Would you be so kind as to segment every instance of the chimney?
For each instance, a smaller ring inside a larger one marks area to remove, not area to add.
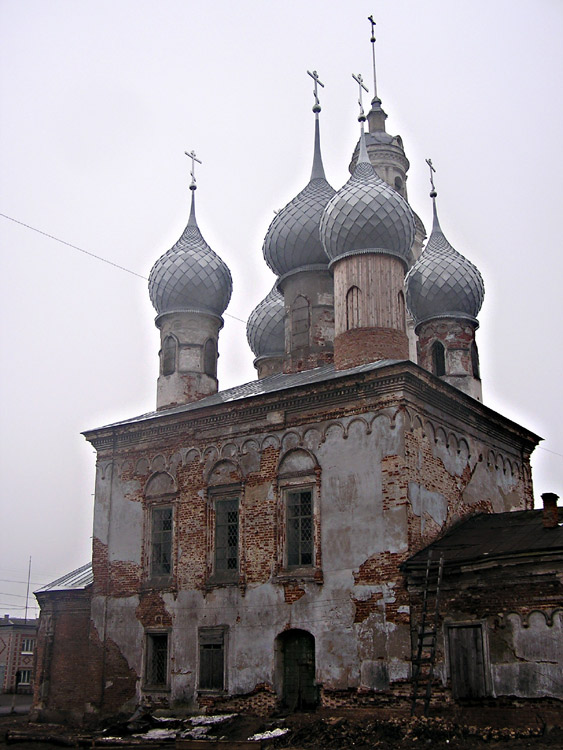
[[[543,528],[554,528],[558,526],[558,511],[557,502],[559,498],[555,493],[544,493],[541,495],[543,502]]]

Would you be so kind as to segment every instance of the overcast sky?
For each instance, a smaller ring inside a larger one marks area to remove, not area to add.
[[[426,157],[434,161],[441,227],[452,245],[480,268],[487,288],[478,332],[485,403],[545,438],[533,457],[536,499],[547,490],[563,495],[562,356],[562,264],[563,4],[560,0],[306,0],[0,0],[0,212],[147,277],[153,262],[176,241],[188,220],[190,164],[183,151],[194,149],[203,163],[198,169],[197,216],[203,236],[232,269],[234,291],[219,343],[221,389],[255,378],[243,322],[272,286],[273,277],[262,258],[261,245],[274,211],[284,206],[309,180],[313,145],[312,82],[305,71],[317,69],[325,87],[321,94],[321,141],[327,179],[337,189],[347,180],[347,166],[357,138],[357,88],[350,75],[361,71],[372,91],[369,13],[376,14],[378,91],[388,116],[387,131],[402,135],[410,164],[408,198],[429,231],[432,222]],[[155,406],[159,340],[145,281],[0,216],[2,336],[1,391],[2,396],[0,562],[0,614],[23,615],[28,561],[32,556],[32,590],[90,560],[95,454],[79,432],[152,410]]]

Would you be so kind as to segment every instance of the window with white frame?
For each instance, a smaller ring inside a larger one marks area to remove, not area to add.
[[[18,685],[23,686],[31,684],[31,670],[27,669],[19,670],[19,676]]]
[[[21,645],[21,654],[32,654],[34,651],[35,643],[35,639],[31,638],[23,638]]]

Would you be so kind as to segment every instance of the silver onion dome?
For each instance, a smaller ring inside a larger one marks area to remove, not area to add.
[[[263,245],[263,254],[266,262],[276,275],[280,277],[302,268],[327,267],[328,259],[321,244],[318,231],[320,218],[325,207],[335,192],[326,179],[322,162],[320,147],[319,121],[317,112],[315,122],[315,140],[313,166],[310,181],[302,191],[282,209],[278,212],[269,227]]]
[[[191,210],[188,223],[183,233],[175,245],[156,261],[150,272],[149,281],[149,292],[151,301],[158,314],[183,311],[209,313],[220,317],[228,305],[232,291],[232,281],[230,272],[227,266],[209,246],[201,235],[195,216],[195,183],[190,186],[192,192]]]
[[[285,344],[284,320],[285,316],[284,299],[275,284],[270,292],[256,307],[250,314],[247,323],[247,338],[250,348],[256,357],[272,356],[276,355],[283,356]]]
[[[320,226],[320,236],[325,250],[331,261],[350,255],[366,253],[379,253],[396,256],[402,260],[406,267],[409,263],[411,247],[414,239],[415,225],[412,211],[401,195],[379,178],[369,160],[366,148],[365,135],[362,131],[359,159],[352,175],[346,184],[330,200],[322,216]]]
[[[433,199],[433,228],[427,244],[420,257],[410,270],[405,279],[406,291],[406,303],[417,325],[433,318],[448,317],[467,319],[475,323],[484,298],[484,283],[479,270],[468,260],[453,248],[443,234],[438,220],[435,198],[437,194],[433,191],[431,195]]]

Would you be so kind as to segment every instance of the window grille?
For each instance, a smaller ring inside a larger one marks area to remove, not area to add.
[[[311,489],[287,492],[287,567],[313,566],[313,506]]]
[[[152,508],[151,565],[151,576],[161,576],[170,575],[172,571],[172,507]]]
[[[158,634],[147,634],[147,658],[146,683],[152,686],[166,686],[168,679],[168,633],[162,633]]]
[[[239,498],[217,499],[215,506],[216,513],[215,518],[215,572],[217,576],[234,576],[238,573],[239,518]]]

